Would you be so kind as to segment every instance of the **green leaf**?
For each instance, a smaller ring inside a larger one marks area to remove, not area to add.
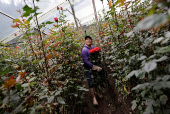
[[[170,79],[170,75],[166,75],[161,79],[164,81],[168,81]],[[169,68],[170,68],[170,67],[169,66]]]
[[[164,88],[162,89],[169,88],[170,88],[170,81],[164,82],[166,81],[163,81],[159,82],[155,82],[154,85],[153,89],[157,89],[156,90],[160,89]]]
[[[130,78],[134,75],[136,74],[134,73],[138,72],[136,70],[131,72],[124,78],[129,79]]]
[[[154,62],[145,63],[144,70],[147,72],[153,71],[157,66],[157,63],[153,61]]]
[[[46,24],[51,24],[55,22],[47,21]]]
[[[65,104],[65,102],[62,97],[58,97],[57,100],[60,104]]]
[[[28,87],[29,83],[24,83],[26,84],[22,84],[22,87]]]
[[[118,74],[116,73],[115,73],[111,76],[114,77]]]
[[[29,86],[37,84],[35,83],[37,82],[33,82],[29,84]]]
[[[147,91],[145,90],[141,92],[142,97],[144,97]]]
[[[149,85],[154,85],[151,83],[152,84],[148,83],[143,83],[145,84],[139,84],[131,89],[133,90],[131,91],[138,89],[146,89],[144,88],[151,86]]]
[[[153,43],[155,44],[156,43],[162,42],[161,41],[165,38],[161,37],[156,39],[155,39]]]
[[[135,50],[135,47],[131,45],[130,44],[130,48],[133,50]]]
[[[137,104],[136,105],[136,100],[133,100],[132,103],[132,110],[134,110],[136,108]]]
[[[146,38],[144,42],[144,43],[148,44],[152,42],[153,40],[153,38],[149,38],[151,37],[147,38]]]
[[[157,62],[161,62],[167,60],[169,58],[166,56],[164,56],[159,59],[153,61]]]
[[[128,38],[129,37],[132,35],[133,35],[133,31],[130,32],[126,34]]]
[[[32,64],[37,64],[39,61],[39,59],[37,59],[33,61]]]
[[[154,113],[153,106],[152,105],[148,105],[146,108],[146,112],[143,114],[150,114]]]
[[[43,12],[39,13],[35,13],[34,16],[36,16],[42,13]]]
[[[142,108],[140,104],[138,107],[138,110],[142,110]]]
[[[40,96],[39,100],[44,99],[42,98],[47,98],[47,96],[45,94],[44,96]]]
[[[57,35],[57,32],[55,32],[54,31],[53,36]]]
[[[161,43],[162,44],[164,44],[169,42],[170,38],[168,38],[164,39]]]
[[[33,9],[27,5],[26,4],[23,8],[23,11],[28,11]]]
[[[151,15],[154,14],[156,6],[157,5],[153,5],[151,9],[148,14],[149,17]]]
[[[5,74],[6,74],[10,72],[11,70],[12,69],[7,69],[2,73]]]
[[[30,13],[26,12],[24,14],[23,12],[23,17],[27,17],[30,16]]]
[[[12,90],[10,91],[10,95],[14,95],[12,94],[16,93],[17,89]]]
[[[23,17],[27,17],[30,16],[31,13],[35,13],[38,8],[37,6],[35,9],[33,9],[27,5],[26,4],[23,8],[23,10],[26,12],[23,13]]]
[[[79,90],[85,91],[89,91],[90,90],[83,87],[79,87],[78,86]]]
[[[55,96],[59,95],[61,92],[62,91],[57,91],[55,94]]]
[[[31,110],[30,114],[35,114],[35,108],[33,108],[35,107],[31,108]]]
[[[156,54],[152,55],[148,58],[151,59],[156,57]]]
[[[166,102],[168,99],[166,95],[161,95],[160,98],[161,103],[164,105],[166,104]]]
[[[156,51],[158,53],[169,53],[170,51],[170,46],[165,46],[167,47],[163,47]]]
[[[136,76],[137,78],[144,79],[145,77],[145,72],[141,71],[143,72],[140,72],[138,76]]]
[[[18,19],[14,19],[13,22],[13,23],[17,22],[21,23],[22,22]]]
[[[9,96],[6,96],[3,100],[3,104],[5,104],[9,102]]]
[[[139,60],[143,60],[147,57],[145,56],[141,56],[141,57],[137,59]]]
[[[47,40],[43,40],[43,43],[47,43]]]
[[[32,82],[35,78],[36,80],[36,77],[32,77],[33,78],[29,79],[29,82]]]
[[[28,18],[28,22],[29,20],[30,22],[33,17],[32,16]]]
[[[16,84],[17,89],[19,90],[24,89],[21,85],[22,84]]]
[[[19,100],[20,98],[18,94],[15,94],[11,96],[10,99],[13,100]]]
[[[42,105],[40,104],[34,108],[37,110],[40,110],[42,107]]]
[[[169,19],[168,15],[162,14],[156,14],[152,15],[148,17],[147,17],[138,23],[136,27],[135,26],[134,31],[143,30],[145,30],[153,28],[157,29],[159,27],[167,23],[168,23]]]
[[[48,98],[48,103],[50,103],[54,100],[54,96],[50,96],[52,97]]]

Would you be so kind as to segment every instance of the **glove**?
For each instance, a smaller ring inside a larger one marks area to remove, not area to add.
[[[93,64],[92,70],[97,70],[99,73],[102,69],[102,68],[98,66],[94,65]]]

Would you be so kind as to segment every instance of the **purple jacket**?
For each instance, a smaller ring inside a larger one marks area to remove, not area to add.
[[[89,62],[89,57],[90,55],[89,50],[94,48],[94,46],[91,46],[91,48],[85,45],[82,50],[82,56],[84,63],[84,67],[85,69],[90,70],[93,66],[93,64]]]

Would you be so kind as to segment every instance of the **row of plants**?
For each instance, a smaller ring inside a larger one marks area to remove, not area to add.
[[[21,19],[17,19],[13,20],[14,25],[11,26],[14,28],[18,28],[22,33],[22,37],[21,41],[24,42],[15,47],[11,47],[6,44],[1,43],[0,50],[0,91],[0,113],[8,114],[21,113],[35,114],[58,113],[81,113],[82,108],[82,104],[84,97],[85,91],[88,91],[83,84],[84,80],[84,74],[82,65],[81,50],[84,44],[84,33],[81,29],[77,31],[72,24],[66,24],[65,16],[63,13],[63,8],[56,7],[56,12],[60,12],[60,17],[56,17],[53,22],[48,21],[42,23],[38,23],[37,17],[40,13],[36,10],[40,9],[35,5],[34,0],[33,1],[34,8],[25,5],[22,12],[21,10],[17,11],[21,14]],[[49,24],[53,24],[53,27],[47,35],[43,34],[44,28]],[[31,24],[32,20],[36,24],[35,31],[32,32]]]
[[[83,85],[84,75],[82,66],[81,51],[84,44],[84,32],[80,27],[78,31],[71,24],[67,25],[64,19],[66,17],[61,11],[61,16],[54,19],[54,23],[49,21],[39,24],[37,20],[37,14],[38,7],[31,8],[27,5],[23,7],[23,13],[19,12],[22,19],[15,19],[12,27],[16,27],[23,31],[23,45],[15,48],[9,47],[4,47],[6,44],[1,44],[0,63],[2,69],[0,69],[0,82],[1,80],[0,97],[1,113],[14,113],[18,112],[25,113],[50,113],[54,112],[61,113],[79,113],[84,96],[84,91],[88,91]],[[118,0],[114,2],[108,1],[110,11],[107,12],[103,9],[104,18],[99,18],[100,37],[97,34],[95,23],[88,27],[87,32],[88,35],[92,36],[94,45],[100,47],[104,51],[102,63],[104,62],[107,69],[108,76],[114,77],[116,87],[125,97],[128,96],[132,97],[132,109],[136,111],[138,114],[142,113],[149,114],[160,114],[169,113],[169,90],[170,84],[169,80],[170,76],[169,54],[170,50],[169,43],[170,36],[169,27],[169,1],[152,1],[146,1],[142,2],[139,0],[128,2],[125,0]],[[49,34],[43,35],[41,30],[48,24],[53,24],[54,27]],[[37,26],[36,28],[38,32],[31,32],[30,21],[32,20],[36,20]],[[102,82],[99,77],[96,83]],[[120,12],[116,12],[116,8],[120,8]],[[56,7],[56,11],[61,10]],[[101,41],[97,38],[102,37]]]
[[[169,5],[170,1],[145,1],[141,2],[140,0],[130,1],[122,0],[118,0],[114,2],[110,1],[108,4],[110,7],[110,11],[104,13],[105,17],[100,19],[100,34],[102,38],[101,44],[102,48],[105,52],[106,63],[108,70],[108,75],[115,78],[115,84],[117,88],[124,96],[124,97],[129,96],[133,98],[132,105],[132,110],[135,110],[137,114],[161,114],[170,113],[169,93],[170,83],[169,81],[170,77],[170,46],[169,39],[170,41],[169,22]],[[120,8],[120,12],[116,11],[116,8]]]

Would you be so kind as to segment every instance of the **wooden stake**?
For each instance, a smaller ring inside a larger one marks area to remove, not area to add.
[[[97,15],[96,8],[94,0],[92,0],[94,12],[95,17],[96,21],[98,34],[99,40],[101,43],[101,40],[99,28],[98,20]]]
[[[77,29],[78,31],[78,24],[76,20],[75,12],[74,11],[74,7],[72,6],[75,6],[71,4],[70,0],[68,0],[72,10],[73,15]]]

